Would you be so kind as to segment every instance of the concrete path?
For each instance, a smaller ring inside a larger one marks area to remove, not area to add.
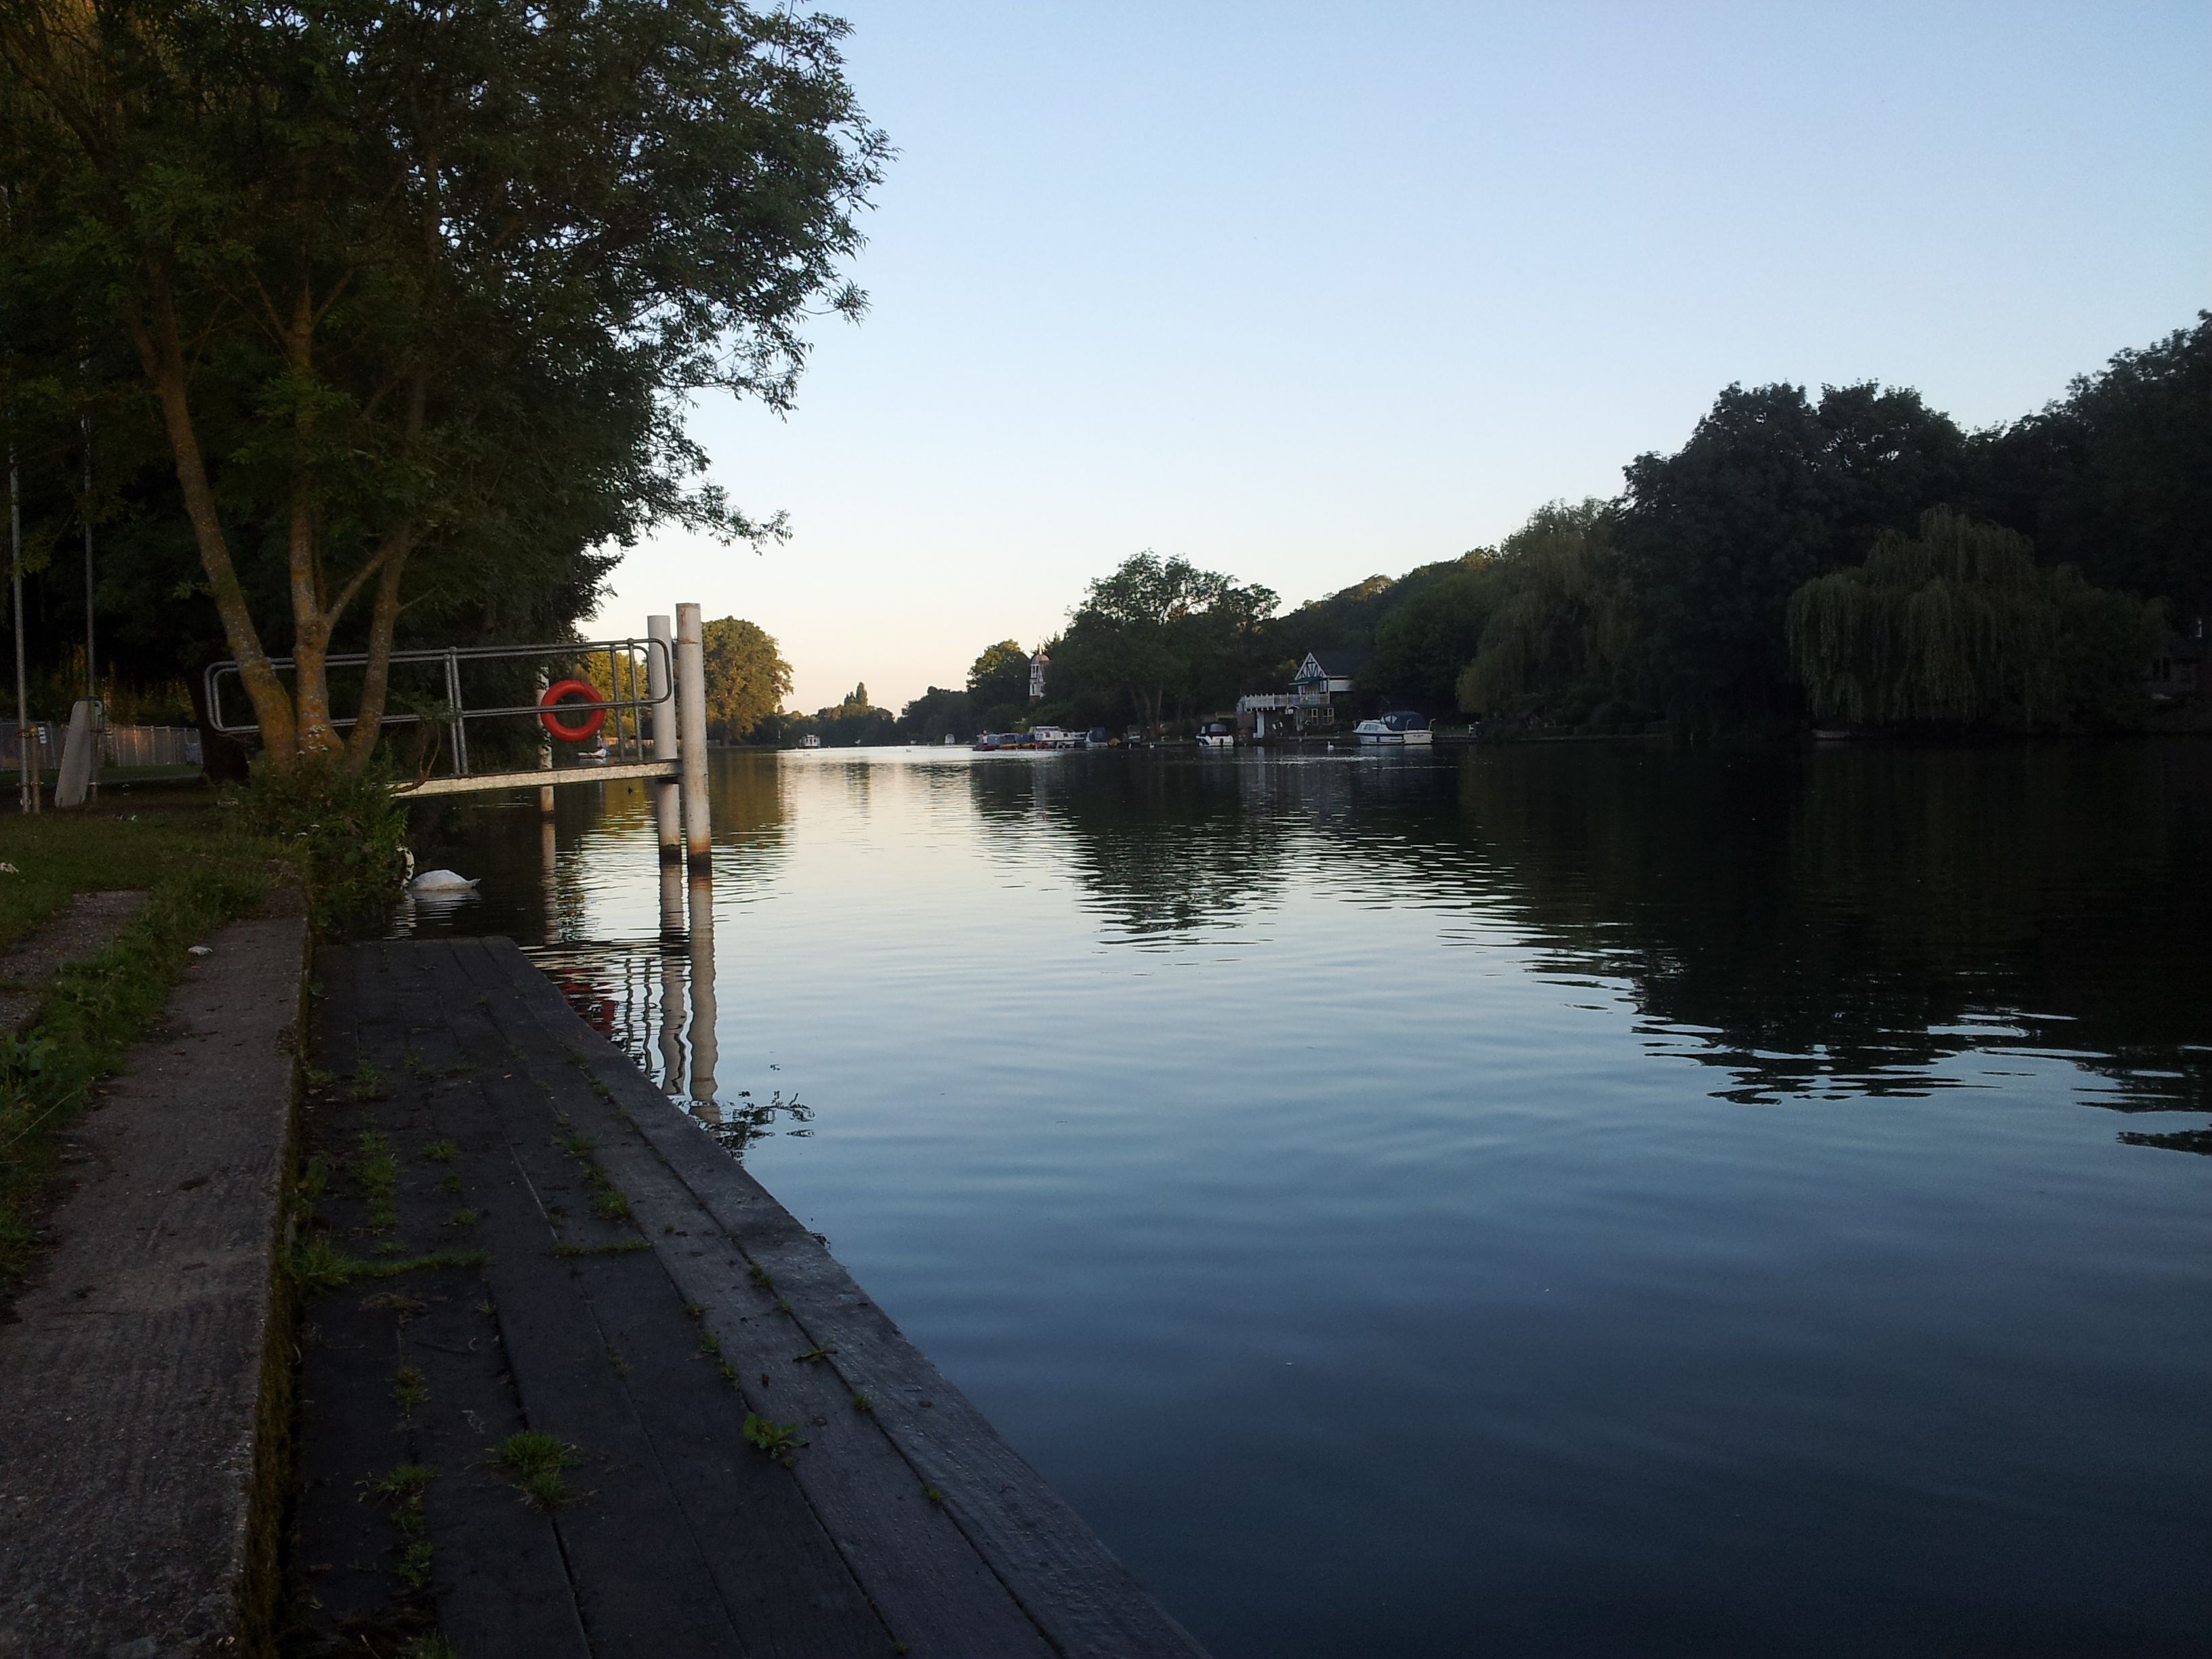
[[[0,953],[0,1030],[21,1031],[39,1014],[46,981],[64,966],[92,957],[110,945],[145,900],[145,892],[128,890],[77,893],[65,907]]]
[[[307,943],[303,920],[239,921],[220,931],[170,997],[160,1030],[138,1046],[68,1138],[79,1183],[51,1224],[58,1242],[0,1334],[0,1656],[151,1659],[240,1652],[240,1607],[266,1596],[274,1529],[264,1508],[256,1537],[256,1483],[273,1478],[263,1414],[265,1370],[281,1378],[288,1354],[272,1342],[274,1252],[293,1099],[294,1051]]]
[[[434,1626],[467,1659],[910,1654],[950,1659],[1204,1659],[1200,1650],[793,1218],[568,1005],[508,942],[455,939],[349,946],[319,955],[316,1085],[304,1117],[317,1249],[337,1284],[314,1297],[303,1317],[292,1653],[392,1653]],[[514,1437],[526,1431],[562,1466],[533,1491]]]

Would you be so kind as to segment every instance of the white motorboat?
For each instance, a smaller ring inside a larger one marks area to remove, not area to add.
[[[1215,749],[1233,749],[1235,743],[1235,727],[1227,721],[1212,720],[1202,723],[1196,737],[1196,744],[1200,750]]]
[[[1400,710],[1357,723],[1352,735],[1360,744],[1429,745],[1434,738],[1426,718],[1413,711]]]

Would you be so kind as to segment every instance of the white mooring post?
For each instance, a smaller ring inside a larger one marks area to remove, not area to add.
[[[649,638],[665,647],[665,653],[648,650],[648,696],[653,700],[650,709],[653,758],[663,761],[677,758],[681,754],[680,722],[677,702],[670,697],[676,651],[672,619],[666,616],[651,616],[647,620]],[[660,859],[665,866],[683,860],[678,781],[670,778],[655,781],[653,786]]]
[[[700,605],[686,602],[677,606],[677,698],[679,718],[679,753],[681,790],[686,859],[693,872],[709,874],[710,845],[702,621]]]
[[[553,768],[553,755],[550,738],[541,721],[538,735],[538,769],[550,772]],[[541,818],[550,821],[555,817],[554,789],[550,784],[538,788],[538,806]],[[544,698],[550,686],[550,674],[547,669],[540,667],[535,674],[536,698],[542,708]],[[550,858],[547,866],[550,881]]]

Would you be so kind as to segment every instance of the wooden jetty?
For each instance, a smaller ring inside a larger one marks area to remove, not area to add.
[[[306,1210],[293,1249],[304,1291],[287,1650],[330,1653],[392,1650],[434,1626],[467,1659],[706,1656],[1196,1656],[1202,1651],[785,1208],[570,1010],[550,982],[507,940],[451,939],[329,947],[316,958],[314,1069],[304,1121]]]

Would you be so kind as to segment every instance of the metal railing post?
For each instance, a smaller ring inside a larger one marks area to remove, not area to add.
[[[653,754],[657,761],[676,760],[681,752],[678,710],[672,692],[675,641],[672,618],[664,615],[648,617],[648,637],[664,648],[647,651],[648,695],[654,699],[651,710]],[[660,860],[665,866],[682,861],[681,812],[678,779],[672,777],[656,781],[653,786]]]
[[[449,647],[445,657],[448,702],[455,717],[451,723],[454,752],[454,775],[465,777],[469,771],[460,687],[458,653]]]
[[[677,640],[676,685],[679,720],[679,759],[686,860],[696,872],[709,873],[711,836],[708,805],[703,635],[701,606],[695,603],[678,604],[676,615]]]
[[[611,641],[606,648],[609,670],[609,698],[618,701],[623,696],[621,672],[615,644]],[[618,762],[623,755],[622,721],[622,711],[618,707],[611,711],[613,741],[611,757]],[[604,736],[601,740],[602,748],[607,747]]]

